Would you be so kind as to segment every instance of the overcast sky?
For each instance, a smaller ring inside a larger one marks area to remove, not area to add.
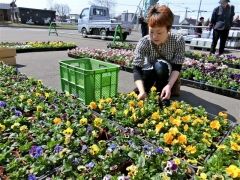
[[[81,11],[84,7],[89,6],[89,0],[15,0],[18,7],[25,7],[42,9],[46,8],[49,9],[51,5],[51,1],[54,3],[65,4],[66,4],[70,7],[71,11],[70,13],[75,14],[80,14]],[[182,20],[183,19],[185,15],[186,9],[192,12],[188,12],[188,17],[195,18],[197,17],[198,7],[199,9],[200,0],[159,0],[159,4],[165,4],[169,6],[176,15],[180,15]],[[140,0],[116,0],[115,13],[119,14],[124,11],[132,12],[132,13],[136,12],[138,4],[139,4]],[[206,11],[208,12],[203,12],[199,15],[205,17],[205,19],[210,18],[212,11],[218,4],[219,0],[202,0],[201,9],[202,11]],[[230,0],[233,5],[235,6],[235,10],[236,14],[240,15],[240,0]],[[13,0],[0,0],[0,3],[9,3]]]

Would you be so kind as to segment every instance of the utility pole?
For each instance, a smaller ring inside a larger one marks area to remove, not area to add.
[[[200,8],[201,10],[201,6],[202,0],[200,0],[198,12],[196,22],[196,26],[198,23],[198,21],[199,15],[201,11]]]
[[[186,11],[185,12],[185,20],[187,17],[188,9],[190,8],[186,7],[185,6]]]

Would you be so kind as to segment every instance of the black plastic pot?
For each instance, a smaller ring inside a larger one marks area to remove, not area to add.
[[[17,49],[16,50],[17,53],[24,53],[33,52],[37,52],[52,51],[61,51],[65,50],[72,49],[76,48],[76,46],[71,46],[73,47],[62,47],[56,48],[58,47],[50,48],[31,48]]]

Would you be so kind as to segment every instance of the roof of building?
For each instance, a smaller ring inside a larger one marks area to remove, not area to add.
[[[188,18],[186,18],[179,24],[184,25],[196,25],[196,21],[197,23],[196,19]]]

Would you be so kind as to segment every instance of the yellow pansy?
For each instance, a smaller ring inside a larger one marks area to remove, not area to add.
[[[189,127],[186,123],[184,126],[184,131],[188,131]]]
[[[203,135],[205,138],[210,138],[211,136],[212,135],[206,132],[204,132]]]
[[[186,115],[186,116],[181,117],[182,121],[185,122],[189,122],[191,118],[191,116],[190,115]]]
[[[37,93],[34,94],[38,97],[42,95],[41,94],[37,92]]]
[[[137,121],[137,118],[136,113],[133,113],[131,117],[130,118],[131,120],[136,121]]]
[[[240,170],[237,166],[233,165],[230,165],[230,166],[226,168],[226,170],[227,174],[233,178],[235,178],[240,177]]]
[[[112,103],[112,98],[107,98],[106,101],[108,103]]]
[[[90,150],[89,151],[91,155],[95,155],[99,153],[100,149],[95,143],[94,145],[90,146]]]
[[[134,107],[135,106],[135,102],[133,101],[129,101],[129,103],[128,103],[130,107]]]
[[[137,104],[139,108],[142,108],[143,106],[143,100],[140,100]]]
[[[186,147],[186,151],[191,154],[195,154],[197,150],[196,147],[197,146],[194,146],[190,145]]]
[[[156,92],[157,88],[154,86],[151,87],[151,92]]]
[[[179,134],[179,131],[177,127],[173,127],[169,129],[169,132],[173,135],[175,136],[178,132]]]
[[[200,176],[201,180],[207,180],[207,175],[205,173],[201,173]]]
[[[66,135],[72,135],[73,131],[73,129],[72,129],[69,127],[62,132]]]
[[[20,127],[20,123],[15,123],[10,127],[13,129]]]
[[[165,133],[164,136],[164,142],[167,144],[172,144],[173,138],[174,138],[172,134],[173,133]]]
[[[231,141],[230,144],[231,142],[231,149],[235,151],[240,151],[240,146],[236,143]]]
[[[192,123],[193,126],[200,124],[203,124],[203,120],[199,118],[198,118],[194,119],[194,121]]]
[[[151,119],[156,120],[160,120],[160,117],[159,112],[154,112],[151,117]]]
[[[179,117],[175,118],[174,119],[171,115],[170,117],[170,122],[174,125],[179,127],[181,123],[181,121]]]
[[[225,112],[220,112],[217,114],[225,119],[229,118],[228,117],[228,114]]]
[[[23,132],[27,132],[28,128],[26,125],[24,125],[20,127],[20,131]]]
[[[50,95],[50,93],[45,93],[45,97],[48,98]]]
[[[42,85],[42,80],[38,80],[37,83],[40,85]]]
[[[94,126],[96,127],[100,127],[102,125],[102,121],[104,121],[100,118],[95,118],[94,121]]]
[[[174,103],[173,101],[170,107],[174,109],[178,109],[180,106],[179,102],[178,101],[174,101]]]
[[[87,118],[81,118],[79,122],[81,126],[84,126],[88,124],[88,122]]]
[[[22,102],[25,98],[25,96],[24,95],[20,95],[19,97]]]
[[[181,115],[182,115],[183,111],[182,109],[176,109],[175,113]]]
[[[163,126],[164,128],[164,123],[161,122],[159,123],[155,126],[155,130],[156,134],[158,134],[162,128]]]
[[[111,114],[114,115],[115,115],[117,111],[116,107],[112,107],[110,110]]]
[[[28,99],[27,102],[28,105],[32,105],[33,102],[32,99]]]
[[[227,148],[227,146],[225,145],[221,145],[217,146],[218,151],[219,150],[223,150]]]
[[[103,103],[99,103],[98,106],[99,110],[105,109],[104,108],[104,104]]]
[[[61,118],[56,118],[58,117],[54,118],[53,123],[57,125],[61,124],[62,121]]]
[[[135,177],[138,171],[138,167],[134,165],[132,165],[126,168],[126,169],[128,172],[128,176],[133,177]]]
[[[192,107],[190,107],[188,108],[187,109],[188,112],[192,112]]]
[[[129,97],[133,97],[137,98],[137,94],[133,91],[130,93],[126,95]]]
[[[39,112],[42,112],[43,111],[43,107],[39,105],[38,105],[36,109],[38,113]]]
[[[187,144],[187,136],[182,134],[179,136],[178,137],[178,142],[181,144]]]
[[[215,120],[210,123],[210,127],[213,129],[215,129],[219,130],[219,129],[221,126],[218,120]]]
[[[97,109],[97,105],[96,102],[91,102],[88,107],[92,110],[96,110]]]
[[[3,132],[6,128],[6,126],[2,124],[0,124],[0,132]]]
[[[178,158],[176,158],[172,160],[176,163],[175,164],[179,165],[181,162],[182,161]]]

